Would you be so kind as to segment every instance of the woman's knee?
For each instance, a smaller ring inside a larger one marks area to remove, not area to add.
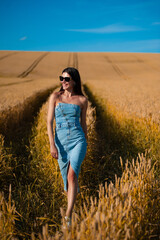
[[[68,181],[71,182],[75,182],[77,179],[76,175],[74,171],[71,167],[70,165],[68,173]]]

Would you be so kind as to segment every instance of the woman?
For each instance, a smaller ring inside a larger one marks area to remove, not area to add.
[[[50,144],[50,149],[52,157],[58,159],[58,161],[64,184],[64,189],[67,193],[68,204],[65,219],[67,226],[71,226],[71,220],[72,212],[76,198],[77,192],[79,192],[78,179],[81,164],[85,156],[87,148],[87,134],[86,117],[86,113],[88,105],[88,100],[83,94],[81,88],[81,81],[80,76],[78,70],[74,68],[69,67],[62,70],[62,76],[59,77],[62,84],[59,92],[52,93],[50,97],[49,104],[47,124],[48,133]],[[55,137],[53,133],[53,123],[54,117],[56,122]]]

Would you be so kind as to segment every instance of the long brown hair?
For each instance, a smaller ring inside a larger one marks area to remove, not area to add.
[[[73,87],[74,92],[76,95],[80,95],[84,96],[83,92],[82,94],[81,83],[81,78],[79,72],[76,68],[70,67],[65,68],[62,72],[62,74],[65,72],[67,72],[71,77],[75,83],[74,88]],[[64,90],[62,85],[59,91],[59,92],[63,92]]]

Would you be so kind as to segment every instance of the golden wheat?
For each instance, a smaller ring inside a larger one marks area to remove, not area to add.
[[[49,53],[31,72],[27,72],[27,65],[42,56],[39,52],[33,55],[16,53],[17,55],[5,59],[0,68],[1,109],[0,128],[5,137],[1,136],[0,151],[0,165],[1,169],[0,176],[2,191],[0,195],[0,227],[0,233],[3,239],[16,239],[14,237],[38,239],[143,239],[158,238],[159,207],[159,185],[158,181],[160,157],[159,92],[159,54],[153,54],[79,53]],[[89,105],[87,120],[89,138],[87,155],[82,165],[79,181],[81,191],[77,198],[73,214],[71,231],[61,231],[61,227],[67,202],[63,192],[63,184],[57,161],[50,156],[49,145],[46,126],[47,102],[42,108],[35,122],[33,118],[38,111],[42,98],[33,93],[42,90],[52,87],[57,81],[57,69],[59,73],[67,64],[79,68],[83,80],[86,84],[85,88],[90,99],[94,106]],[[13,144],[12,140],[16,129],[21,131],[32,123],[32,135],[25,135],[23,139],[19,139]],[[22,150],[27,143],[27,151],[19,156],[20,148],[17,155],[13,146],[18,143],[19,148],[22,142]],[[11,201],[11,187],[9,193],[9,198],[7,202],[8,187],[11,182],[13,187],[12,193],[15,201]],[[15,63],[24,57],[19,68],[15,68]],[[18,77],[25,70],[27,77]],[[56,56],[56,68],[51,65]],[[136,157],[139,152],[148,154],[139,154],[137,160],[130,160]],[[119,156],[123,156],[123,163],[119,163]],[[19,179],[19,170],[22,174]],[[7,133],[11,135],[6,139]],[[8,141],[12,142],[10,146]]]
[[[132,161],[132,163],[126,162],[125,166],[124,166],[121,158],[121,163],[124,170],[121,178],[115,177],[115,185],[111,182],[109,185],[105,184],[105,186],[99,185],[99,199],[90,197],[90,205],[88,208],[85,203],[79,212],[79,216],[73,213],[72,226],[70,231],[66,230],[63,230],[63,234],[58,233],[54,236],[50,236],[47,225],[43,229],[43,235],[39,239],[84,239],[88,240],[93,239],[141,239],[147,239],[155,237],[158,237],[158,233],[159,205],[159,185],[158,181],[155,177],[155,165],[152,166],[152,161],[147,156],[139,155],[137,159]],[[63,211],[61,211],[63,216]]]
[[[15,206],[15,204],[11,198],[11,186],[10,184],[9,191],[9,197],[8,202],[5,200],[3,192],[0,192],[0,238],[3,240],[10,239],[14,239],[16,240],[16,238],[13,238],[16,236],[17,232],[15,228],[15,221],[18,220],[19,220],[18,217]]]

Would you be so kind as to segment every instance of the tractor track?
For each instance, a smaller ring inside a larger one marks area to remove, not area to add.
[[[148,62],[147,62],[144,60],[138,57],[135,57],[137,61],[137,62],[142,63],[150,67],[154,70],[160,72],[160,69],[152,64]]]
[[[10,53],[4,56],[0,57],[0,60],[2,60],[13,55],[18,54],[18,52],[13,52],[15,53]]]
[[[68,62],[67,61],[67,66],[70,66],[71,64],[71,59],[72,53],[69,53]]]
[[[71,66],[78,69],[78,55],[75,51],[75,53],[71,53],[69,54],[68,63],[67,62],[68,66]]]
[[[48,52],[46,53],[45,53],[36,59],[25,71],[18,75],[19,78],[25,78],[28,74],[32,72],[33,70],[45,56],[49,54]]]
[[[120,68],[117,64],[116,64],[107,56],[105,56],[105,58],[107,61],[107,62],[111,64],[114,70],[121,78],[125,80],[129,80],[131,78],[125,74]]]
[[[77,68],[78,70],[78,54],[77,53],[73,53],[73,67]]]
[[[4,87],[9,86],[22,84],[27,83],[33,82],[35,80],[26,80],[22,82],[14,82],[6,84],[0,84],[0,87]]]

